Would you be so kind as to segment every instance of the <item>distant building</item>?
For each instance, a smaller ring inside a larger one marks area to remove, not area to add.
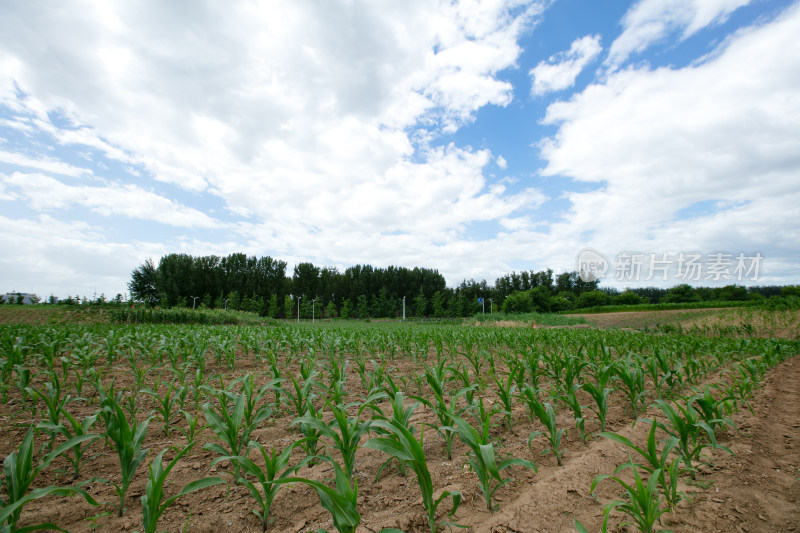
[[[35,299],[38,303],[39,300],[36,294],[30,293],[26,293],[12,292],[4,294],[4,300],[6,304],[16,304],[18,301],[18,297],[21,296],[22,298],[22,303],[25,305],[33,304]]]

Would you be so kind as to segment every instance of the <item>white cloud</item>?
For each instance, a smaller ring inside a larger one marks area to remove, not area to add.
[[[632,54],[639,53],[673,32],[681,31],[680,39],[685,39],[707,26],[724,22],[732,12],[747,4],[752,0],[641,0],[627,12],[622,21],[623,29],[622,33],[611,45],[606,63],[613,67],[619,66]]]
[[[800,104],[796,89],[800,84],[800,52],[795,33],[800,24],[800,5],[795,5],[773,22],[740,31],[704,63],[682,69],[628,70],[612,74],[605,83],[591,86],[568,102],[558,102],[549,106],[545,123],[560,125],[557,135],[542,144],[542,155],[548,162],[543,174],[568,176],[580,181],[598,183],[598,190],[569,194],[573,207],[566,221],[553,227],[554,232],[576,235],[590,231],[589,245],[610,253],[623,249],[663,252],[702,249],[761,250],[774,257],[797,257],[795,246],[800,219],[796,206],[800,196],[797,188],[800,160],[796,147],[800,145]],[[707,200],[724,201],[729,208],[689,220],[675,219],[680,210]]]
[[[79,205],[106,216],[122,215],[186,228],[219,227],[222,221],[173,200],[146,191],[150,179],[177,185],[205,203],[221,204],[228,212],[247,217],[247,222],[225,223],[235,243],[218,244],[280,257],[320,257],[325,262],[399,262],[398,249],[430,266],[451,241],[464,238],[465,229],[472,221],[495,221],[537,208],[542,194],[531,188],[517,192],[492,184],[482,174],[493,154],[463,146],[430,147],[439,136],[474,120],[477,111],[486,105],[508,106],[514,88],[496,74],[514,66],[521,52],[518,37],[537,23],[546,0],[434,1],[424,0],[338,3],[294,2],[204,4],[187,11],[177,4],[149,1],[68,3],[58,10],[43,10],[25,3],[0,5],[0,104],[28,118],[19,124],[61,146],[100,151],[93,167],[98,183],[66,185],[36,166],[41,175],[6,178],[5,189],[53,215],[62,207]],[[121,177],[103,168],[103,156],[119,166],[134,169]],[[179,244],[203,250],[215,247],[190,235]],[[53,112],[69,125],[52,120]]]
[[[75,177],[92,174],[91,170],[74,166],[51,157],[45,157],[33,158],[18,152],[10,152],[0,150],[0,163],[5,163],[11,165],[30,168],[66,176]]]
[[[18,198],[26,198],[34,210],[46,210],[65,209],[74,205],[86,207],[98,214],[110,217],[121,216],[132,218],[149,220],[173,226],[192,228],[220,228],[221,224],[199,211],[180,204],[174,201],[141,189],[133,185],[111,185],[101,186],[67,185],[51,177],[40,174],[28,174],[16,172],[10,176],[0,175],[0,181],[5,187],[17,189]]]
[[[533,79],[531,91],[533,95],[543,95],[550,92],[562,90],[573,86],[578,76],[588,64],[592,62],[602,51],[599,35],[588,35],[574,41],[569,50],[552,56],[546,61],[540,62],[537,66],[530,70],[530,75]]]
[[[147,256],[158,257],[166,251],[163,247],[140,243],[117,243],[109,242],[104,229],[78,221],[57,220],[45,214],[33,219],[14,219],[0,215],[0,242],[6,250],[14,250],[14,254],[4,254],[0,259],[0,270],[3,274],[4,287],[25,292],[34,292],[45,298],[52,293],[58,296],[76,295],[92,297],[96,289],[98,294],[105,291],[107,298],[126,291],[131,271],[144,261]]]

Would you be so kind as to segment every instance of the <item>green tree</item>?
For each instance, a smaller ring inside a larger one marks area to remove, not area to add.
[[[434,317],[439,318],[443,318],[447,316],[445,295],[440,291],[436,291],[433,296],[432,304],[433,308],[433,313]]]
[[[158,274],[152,259],[148,258],[143,265],[134,270],[131,275],[131,280],[128,284],[128,288],[132,295],[134,300],[138,300],[143,301],[152,307],[158,304],[160,299],[159,289],[157,285],[158,279]]]
[[[670,289],[667,295],[663,297],[661,301],[667,303],[675,303],[694,302],[701,301],[700,297],[694,289],[689,284],[681,284]]]
[[[294,307],[294,302],[291,296],[287,294],[284,299],[284,316],[288,319],[292,318]]]
[[[627,290],[622,293],[618,295],[614,296],[612,300],[615,305],[635,305],[645,303],[645,299],[639,296],[630,290]]]
[[[272,319],[277,319],[280,311],[278,303],[278,298],[276,293],[273,293],[270,297],[268,307],[268,314]]]
[[[368,303],[367,296],[362,294],[358,296],[356,306],[356,313],[359,319],[365,319],[369,317],[369,307]]]
[[[345,299],[342,304],[340,315],[342,319],[350,319],[352,305],[350,300],[349,299]]]
[[[415,316],[419,318],[426,316],[427,311],[428,301],[421,286],[419,293],[414,300],[415,312]]]
[[[326,317],[331,318],[335,318],[337,313],[337,311],[335,303],[331,300],[331,302],[330,300],[325,308],[325,313]]]
[[[229,292],[227,298],[228,302],[227,306],[228,310],[240,310],[242,302],[238,291],[234,290]]]
[[[610,296],[601,290],[591,290],[593,291],[584,292],[579,295],[576,300],[575,307],[579,309],[592,307],[610,305]]]
[[[515,292],[507,296],[503,301],[501,308],[503,313],[526,313],[531,312],[533,308],[533,304],[531,300],[529,291],[520,292]]]

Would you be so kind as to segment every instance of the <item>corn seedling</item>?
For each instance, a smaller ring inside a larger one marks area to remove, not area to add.
[[[250,414],[251,423],[247,424],[246,409],[248,403],[246,394],[242,393],[233,396],[234,400],[232,406],[226,408],[222,406],[216,407],[208,403],[203,404],[202,408],[208,425],[225,447],[215,443],[205,444],[204,449],[215,452],[224,456],[241,456],[250,440],[250,435],[255,428],[257,423],[267,417],[268,413],[262,413],[256,416]],[[235,479],[239,477],[239,469],[238,462],[233,461]],[[226,395],[220,394],[221,398]]]
[[[320,499],[322,507],[331,514],[334,526],[339,533],[355,533],[357,527],[360,522],[360,515],[357,508],[358,491],[357,479],[351,484],[347,477],[337,462],[327,456],[321,456],[320,459],[330,462],[333,466],[335,473],[335,490],[318,481],[297,477],[288,477],[266,482],[274,484],[296,483],[297,482],[306,484],[316,491]]]
[[[244,476],[239,477],[237,482],[245,487],[259,506],[253,512],[261,521],[262,531],[267,531],[270,521],[270,513],[273,502],[281,486],[272,482],[278,480],[286,479],[312,459],[312,457],[306,457],[296,465],[289,467],[288,463],[292,450],[303,441],[297,441],[286,447],[279,455],[274,448],[269,453],[260,443],[250,442],[251,448],[256,448],[260,452],[265,464],[263,469],[253,461],[245,456],[232,457],[228,456],[215,459],[212,465],[224,460],[235,461],[239,464],[242,472],[255,478],[255,483]],[[260,491],[257,484],[261,487]]]
[[[565,431],[564,428],[558,428],[554,409],[549,402],[541,403],[537,401],[529,403],[529,407],[547,430],[547,437],[550,447],[549,449],[542,452],[542,455],[551,452],[555,455],[558,466],[562,466],[562,457],[564,452],[561,448],[561,439]],[[534,439],[543,432],[535,431],[530,434],[528,441],[529,448]]]
[[[226,483],[218,477],[204,478],[190,482],[174,495],[167,498],[164,493],[164,487],[167,477],[172,469],[183,456],[194,446],[195,442],[191,442],[179,452],[164,469],[163,456],[167,450],[162,450],[149,465],[149,472],[148,481],[145,488],[145,493],[141,498],[143,509],[143,525],[146,533],[156,533],[158,520],[166,509],[170,506],[179,498],[187,494],[215,485]]]
[[[659,482],[664,492],[665,499],[672,510],[683,496],[677,489],[677,481],[680,474],[686,470],[680,468],[680,457],[670,461],[670,453],[678,446],[678,437],[671,436],[663,442],[663,447],[659,452],[655,435],[658,424],[652,422],[645,448],[636,447],[630,439],[615,433],[604,432],[599,435],[621,444],[633,451],[637,452],[644,462],[634,462],[632,458],[626,463],[620,466],[615,470],[615,474],[627,468],[638,468],[650,473],[660,471],[661,475]]]
[[[163,395],[158,392],[158,389],[144,389],[143,392],[151,396],[155,406],[155,410],[159,416],[163,424],[163,429],[166,436],[169,436],[171,427],[177,406],[177,397],[173,395],[174,390],[172,386],[168,386],[165,393]]]
[[[582,442],[586,444],[585,424],[585,420],[582,413],[583,406],[578,398],[577,392],[583,386],[579,384],[573,384],[570,389],[561,393],[558,398],[572,410],[575,423],[575,427],[578,431]]]
[[[733,455],[732,451],[725,446],[717,444],[714,431],[706,422],[702,420],[699,414],[689,402],[684,406],[676,404],[677,410],[668,403],[662,400],[656,400],[655,404],[662,412],[666,418],[668,423],[658,423],[659,426],[672,436],[678,439],[677,450],[687,468],[691,473],[691,477],[695,480],[695,471],[692,462],[698,460],[703,449],[709,446],[716,449],[721,449]],[[708,438],[709,442],[704,442],[703,433]]]
[[[50,486],[29,491],[30,486],[43,470],[47,468],[54,459],[74,446],[86,441],[95,439],[96,436],[88,435],[76,437],[67,441],[48,454],[34,467],[33,460],[33,436],[34,432],[33,427],[29,428],[18,449],[9,454],[4,461],[4,476],[3,483],[6,487],[7,495],[7,500],[0,500],[0,531],[22,531],[52,530],[65,531],[54,524],[50,523],[44,523],[20,528],[16,527],[21,515],[22,509],[27,503],[51,494],[62,496],[79,495],[92,505],[98,504],[88,493],[79,488]]]
[[[618,510],[629,516],[633,520],[632,524],[636,526],[641,533],[651,533],[655,531],[656,524],[664,513],[668,512],[668,508],[660,508],[660,494],[658,490],[659,480],[662,474],[660,469],[653,471],[645,485],[637,469],[633,469],[634,475],[634,484],[629,484],[614,475],[601,475],[596,477],[591,485],[590,492],[594,492],[597,485],[605,479],[609,479],[619,484],[626,491],[629,501],[616,500],[606,505],[603,512],[606,518],[614,510]]]
[[[118,508],[118,516],[122,516],[125,510],[125,496],[135,473],[139,466],[146,456],[150,449],[141,449],[150,419],[139,423],[134,417],[130,423],[121,406],[116,400],[117,396],[110,396],[104,402],[101,414],[106,423],[106,430],[105,437],[114,447],[118,456],[121,472],[121,484],[114,484],[115,491],[119,499]]]
[[[590,409],[594,412],[598,419],[598,423],[601,431],[605,431],[607,415],[610,406],[609,397],[613,390],[608,387],[601,387],[590,382],[584,383],[582,388],[590,395],[595,402],[595,406],[590,406]]]
[[[444,491],[439,497],[434,499],[434,489],[423,446],[424,431],[422,430],[419,441],[406,426],[397,420],[374,420],[373,425],[377,428],[383,430],[387,436],[375,437],[366,442],[365,447],[381,451],[408,465],[416,475],[417,481],[421,492],[423,504],[428,516],[428,523],[432,533],[437,533],[443,525],[455,525],[448,522],[439,523],[436,517],[438,508],[442,501],[449,496],[452,500],[452,507],[447,516],[453,516],[459,506],[462,496],[459,491]]]
[[[450,397],[449,404],[445,399],[445,392],[442,372],[438,372],[426,366],[426,379],[434,394],[434,403],[420,396],[412,397],[435,411],[441,425],[430,425],[443,437],[445,444],[445,455],[449,461],[451,458],[451,452],[454,433],[451,428],[454,417],[461,414],[465,408],[457,408],[458,399],[469,392],[473,392],[477,386],[475,385],[460,389],[457,393]]]
[[[60,423],[56,425],[51,423],[44,423],[39,426],[52,434],[50,435],[60,434],[64,436],[68,439],[72,439],[77,437],[88,436],[99,437],[88,433],[96,422],[98,414],[91,415],[84,418],[79,422],[76,418],[67,411],[62,408],[62,413],[67,420],[68,424]],[[84,454],[94,439],[85,442],[81,442],[72,447],[72,455],[69,459],[73,469],[73,480],[77,480],[79,476]]]
[[[489,417],[485,417],[479,434],[469,423],[456,416],[452,417],[454,425],[450,429],[456,432],[460,438],[469,448],[468,462],[478,478],[480,488],[489,511],[494,511],[492,500],[496,490],[508,482],[512,478],[501,478],[501,472],[512,465],[520,465],[537,471],[536,465],[530,461],[518,458],[508,458],[497,464],[494,446],[489,440]]]
[[[506,377],[505,381],[499,378],[493,372],[492,378],[497,387],[496,392],[504,408],[506,427],[510,430],[512,429],[512,419],[513,399],[517,386],[514,381],[514,376],[515,372],[510,372]]]
[[[319,417],[311,416],[301,417],[294,420],[292,424],[299,424],[314,429],[322,436],[329,438],[342,457],[345,473],[348,480],[352,480],[354,472],[355,454],[360,446],[361,437],[370,429],[370,421],[360,421],[359,417],[364,407],[360,408],[356,417],[347,417],[346,407],[328,403],[334,417],[330,424],[326,424]]]

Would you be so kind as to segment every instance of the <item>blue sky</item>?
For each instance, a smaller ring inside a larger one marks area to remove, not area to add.
[[[608,264],[602,284],[619,287],[655,285],[784,284],[800,282],[800,97],[800,3],[774,0],[494,1],[214,2],[64,2],[59,9],[13,0],[0,7],[0,293],[12,290],[58,296],[124,293],[132,268],[168,253],[269,255],[293,265],[302,261],[344,268],[357,263],[438,268],[452,286],[464,279],[494,279],[515,269],[576,271],[583,250],[591,249]],[[686,277],[683,259],[700,256],[701,276]],[[632,255],[644,262],[644,274],[632,277],[624,265]]]

